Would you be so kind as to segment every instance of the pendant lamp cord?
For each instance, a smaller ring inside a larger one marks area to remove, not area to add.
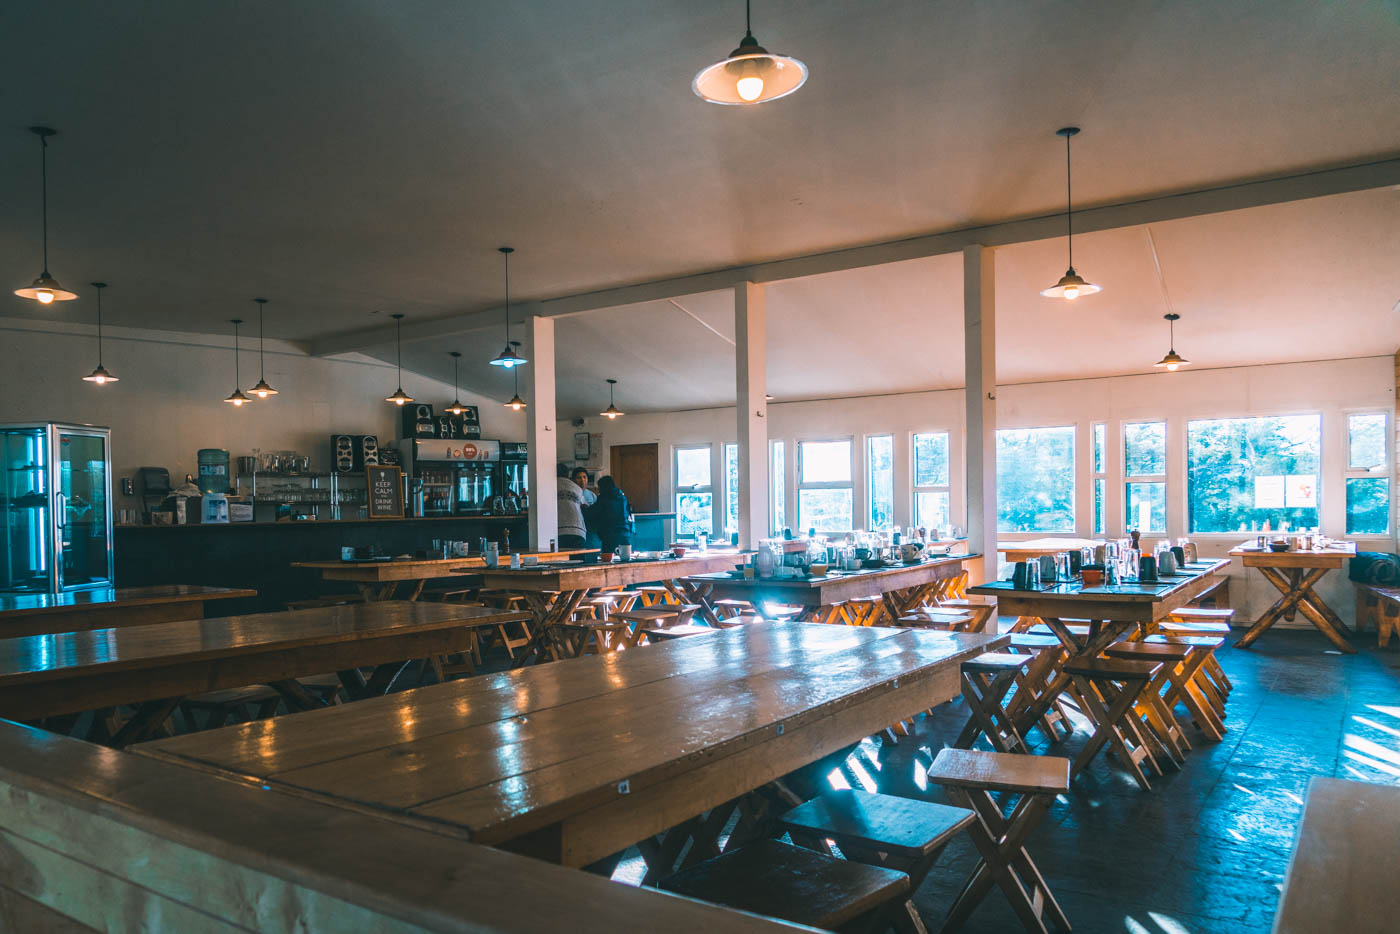
[[[397,362],[396,364],[398,389],[402,389],[401,368],[401,318],[396,318],[396,332]]]
[[[510,309],[509,268],[509,253],[504,253],[505,285],[505,325],[507,348],[510,346],[510,319],[509,315]]]
[[[458,364],[459,358],[454,355],[454,400],[457,400],[459,395],[458,384]]]
[[[97,289],[97,327],[98,349],[99,360],[98,361],[98,368],[102,369],[102,339],[103,335],[102,330],[102,298],[101,300],[102,289]]]
[[[265,382],[264,359],[264,339],[263,314],[264,304],[259,302],[259,351],[260,373],[260,383]]]
[[[1069,266],[1073,269],[1072,246],[1072,183],[1070,145],[1071,134],[1066,134],[1066,171],[1067,193],[1067,231]]]
[[[238,337],[239,331],[239,324],[234,321],[235,333],[235,362],[236,384],[236,390],[241,388],[241,374],[239,362],[239,341]]]
[[[47,135],[40,134],[41,144],[41,186],[42,192],[41,201],[43,257],[44,277],[48,279],[47,252],[47,178],[46,165]]]
[[[746,0],[746,37],[752,37],[751,26],[751,0]]]

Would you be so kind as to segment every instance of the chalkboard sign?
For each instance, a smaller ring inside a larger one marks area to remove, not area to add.
[[[393,518],[403,518],[404,512],[402,474],[401,468],[394,466],[367,466],[366,471],[368,490],[368,514],[370,519]]]

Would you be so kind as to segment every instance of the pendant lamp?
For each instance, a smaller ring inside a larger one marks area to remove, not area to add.
[[[527,407],[527,404],[520,398],[518,390],[518,370],[512,368],[512,372],[515,379],[515,390],[512,399],[505,404],[505,406],[517,412]],[[517,341],[511,341],[512,347],[518,347],[521,343]]]
[[[607,379],[610,389],[610,403],[607,409],[599,414],[613,421],[624,413],[616,408],[614,398],[614,390],[617,379]]]
[[[98,366],[82,380],[94,383],[100,386],[109,383],[119,381],[117,377],[106,370],[102,363],[102,291],[106,286],[106,282],[91,282],[91,286],[97,290],[97,331],[98,353]]]
[[[224,401],[232,404],[236,407],[240,407],[250,400],[247,396],[242,393],[240,386],[241,382],[239,366],[239,347],[238,334],[242,319],[231,319],[234,329],[235,373],[235,389]]]
[[[1180,314],[1170,313],[1163,316],[1169,323],[1170,340],[1168,353],[1158,362],[1153,367],[1164,368],[1169,371],[1175,371],[1182,366],[1189,365],[1190,361],[1180,356],[1174,349],[1174,322],[1180,318]]]
[[[47,183],[46,156],[49,137],[56,135],[56,130],[43,126],[33,126],[28,129],[40,138],[41,146],[42,235],[43,257],[43,271],[28,287],[15,290],[15,294],[21,297],[32,299],[46,305],[56,301],[69,301],[77,298],[77,294],[66,290],[50,274],[48,268],[47,241]]]
[[[705,101],[725,105],[742,105],[763,103],[789,95],[801,87],[808,78],[808,69],[804,63],[792,57],[769,52],[758,44],[751,31],[751,3],[746,0],[746,32],[738,47],[725,58],[701,70],[692,81],[693,92]]]
[[[513,350],[513,346],[518,346],[518,342],[510,342],[510,302],[509,279],[509,255],[514,251],[512,247],[504,246],[497,249],[505,257],[505,304],[506,344],[503,350],[497,357],[490,361],[491,365],[504,367],[510,369],[528,362],[526,358],[519,355]]]
[[[1066,212],[1069,265],[1066,273],[1055,285],[1040,292],[1041,296],[1073,300],[1080,296],[1093,294],[1101,291],[1101,287],[1088,282],[1078,275],[1073,266],[1072,251],[1072,193],[1070,167],[1070,139],[1081,131],[1078,127],[1066,127],[1057,131],[1057,135],[1064,137],[1066,146],[1067,207]]]
[[[454,400],[444,411],[454,415],[460,415],[464,413],[466,407],[459,401],[458,380],[458,361],[462,354],[456,351],[452,351],[448,354],[453,358],[454,376]]]
[[[408,396],[402,388],[401,349],[401,320],[404,316],[401,312],[392,315],[396,322],[397,367],[398,375],[398,386],[395,393],[384,400],[401,407],[407,403],[414,401],[412,397]]]
[[[269,301],[265,298],[256,298],[252,300],[258,304],[259,320],[259,361],[260,379],[250,391],[254,395],[262,400],[279,393],[273,388],[266,382],[264,372],[264,332],[263,328],[264,306]]]

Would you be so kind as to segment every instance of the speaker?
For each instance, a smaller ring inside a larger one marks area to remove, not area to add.
[[[338,472],[347,472],[355,470],[355,452],[354,438],[350,435],[341,434],[331,436],[331,444],[332,450],[331,459],[332,469]]]
[[[357,444],[355,452],[356,456],[356,470],[362,470],[368,466],[378,466],[380,462],[377,437],[373,435],[360,435],[355,437]]]

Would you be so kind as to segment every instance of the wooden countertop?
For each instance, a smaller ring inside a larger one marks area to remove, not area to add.
[[[99,611],[103,609],[256,597],[258,591],[250,589],[171,584],[141,587],[105,589],[57,594],[12,594],[0,595],[0,623],[8,616],[27,616]]]

